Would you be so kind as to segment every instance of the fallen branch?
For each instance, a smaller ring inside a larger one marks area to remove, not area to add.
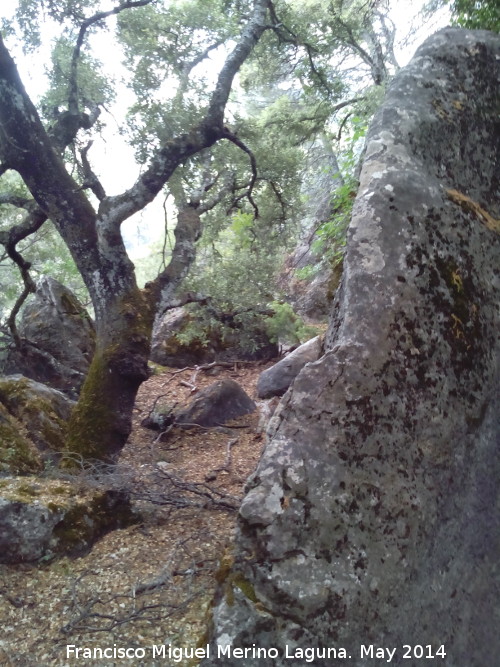
[[[182,386],[184,386],[190,389],[190,393],[195,393],[198,389],[196,385],[184,380],[182,380],[178,383]]]
[[[236,511],[239,507],[242,498],[237,498],[204,483],[194,482],[188,482],[157,466],[155,469],[156,479],[149,480],[142,490],[133,489],[130,494],[137,500],[147,501],[155,505],[183,508],[193,508],[216,509],[228,511]]]
[[[232,448],[239,440],[239,438],[234,438],[231,440],[229,440],[226,446],[226,456],[225,461],[223,465],[213,470],[205,477],[205,481],[212,481],[216,479],[217,473],[223,471],[227,472],[231,472],[232,460]]]
[[[194,578],[205,572],[215,570],[217,559],[209,559],[200,565],[186,546],[188,542],[196,543],[200,536],[193,534],[185,539],[176,541],[170,556],[161,571],[150,579],[132,585],[129,590],[108,594],[101,591],[96,594],[92,586],[86,588],[81,584],[84,577],[95,573],[89,570],[74,579],[69,590],[70,619],[59,629],[63,636],[75,631],[87,633],[110,632],[119,627],[129,623],[146,621],[155,625],[176,614],[183,612],[202,592],[200,586],[190,590],[190,595],[174,596],[176,589],[173,580],[178,576]],[[158,595],[160,589],[170,584],[168,594]],[[147,595],[155,595],[154,599],[147,599]],[[145,599],[139,602],[142,595]]]

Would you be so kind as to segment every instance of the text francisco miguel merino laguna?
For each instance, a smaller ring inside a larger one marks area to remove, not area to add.
[[[214,652],[209,644],[204,647],[175,647],[169,644],[154,645],[148,648],[130,647],[120,647],[115,644],[111,647],[102,648],[96,647],[78,647],[72,644],[66,646],[66,659],[108,659],[113,658],[134,659],[144,659],[148,655],[154,658],[167,659],[174,663],[182,660],[195,658],[202,659],[212,657],[215,651],[217,658],[231,658],[235,659],[256,658],[271,659],[279,657],[280,651],[276,648],[261,648],[256,646],[241,648],[234,647],[230,645],[224,646],[218,645]],[[293,659],[302,659],[307,663],[318,657],[333,658],[349,658],[344,648],[294,648],[286,646],[285,651],[281,653],[281,657]]]

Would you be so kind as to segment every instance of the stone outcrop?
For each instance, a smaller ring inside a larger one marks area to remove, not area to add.
[[[303,191],[305,215],[301,221],[301,238],[294,252],[287,257],[285,264],[278,277],[278,286],[297,313],[311,323],[323,323],[327,321],[332,297],[338,285],[341,266],[329,256],[333,249],[318,233],[324,223],[331,219],[337,211],[336,192],[344,183],[336,155],[328,138],[323,135],[308,150],[306,173],[310,174],[303,186]],[[302,278],[300,272],[306,273]]]
[[[393,664],[421,663],[403,658],[403,645],[429,646],[435,654],[444,645],[446,665],[484,667],[499,653],[500,455],[499,303],[500,299],[500,115],[500,37],[492,32],[444,29],[422,44],[409,66],[396,76],[369,130],[359,188],[349,232],[342,282],[333,305],[323,358],[303,368],[272,419],[269,440],[240,509],[239,529],[232,558],[221,567],[219,592],[213,609],[211,655],[202,665],[235,665],[232,657],[218,657],[217,646],[276,648],[276,655],[264,663],[275,667],[306,662],[284,657],[306,647],[316,652],[309,664],[320,666],[338,664],[321,656],[327,647],[345,648],[349,664],[358,667],[386,663],[361,652],[360,645],[398,649]],[[245,667],[260,667],[263,658],[248,656]]]
[[[135,520],[127,496],[121,491],[84,486],[81,482],[75,485],[65,480],[52,480],[33,477],[0,479],[0,563],[19,563],[62,555],[76,556],[85,553],[99,537],[110,530],[128,525]]]
[[[302,261],[296,259],[296,255],[300,255],[302,248],[300,246],[296,253],[288,258],[278,278],[278,287],[285,295],[286,300],[291,304],[295,312],[307,322],[314,324],[327,323],[332,300],[339,283],[342,270],[342,262],[336,263],[320,257],[315,263],[310,252],[305,255],[306,264],[302,266]],[[298,271],[310,266],[312,277],[300,278]]]
[[[221,425],[229,421],[253,412],[257,408],[254,402],[238,383],[230,379],[221,379],[199,392],[186,409],[176,415],[175,420],[176,424],[187,427],[195,425],[206,426],[216,426]]]
[[[205,363],[211,355],[204,345],[196,340],[191,340],[188,344],[184,344],[177,336],[182,333],[189,324],[191,320],[189,313],[181,306],[167,311],[163,317],[155,323],[152,337],[150,358],[153,362],[164,366],[177,367],[190,366]]]
[[[19,373],[76,397],[88,370],[95,348],[95,329],[92,321],[84,307],[70,290],[54,279],[48,276],[44,276],[38,281],[35,299],[24,308],[19,327],[19,332],[24,348],[11,350],[5,363],[4,370],[6,374]]]
[[[300,371],[307,363],[315,361],[320,357],[321,353],[322,344],[320,336],[316,336],[301,345],[271,367],[263,371],[259,377],[257,385],[257,397],[264,399],[274,396],[281,396],[284,394]]]

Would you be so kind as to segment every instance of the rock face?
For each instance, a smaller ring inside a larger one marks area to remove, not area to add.
[[[216,426],[250,413],[256,409],[256,405],[236,381],[229,379],[223,379],[218,381],[201,391],[185,410],[176,415],[176,424],[184,425]]]
[[[309,323],[326,323],[328,319],[332,300],[339,283],[342,270],[342,263],[337,264],[333,268],[331,262],[321,257],[315,261],[314,257],[310,251],[304,251],[301,245],[298,250],[286,260],[285,265],[278,278],[278,286],[286,296],[286,300],[292,305],[295,311]],[[318,273],[309,278],[301,279],[297,277],[297,270],[313,267]]]
[[[68,393],[75,397],[79,390],[88,370],[95,349],[95,331],[93,323],[85,309],[70,290],[49,276],[44,276],[38,281],[35,299],[24,309],[18,332],[25,343],[22,351],[12,350],[6,362],[4,372],[8,374],[19,373],[55,388]]]
[[[448,665],[482,667],[500,652],[498,625],[500,590],[498,555],[500,551],[500,380],[499,376],[500,224],[500,115],[500,36],[487,32],[444,29],[422,44],[409,66],[397,75],[370,129],[347,246],[342,283],[332,309],[324,356],[302,370],[272,419],[271,436],[243,501],[232,565],[225,568],[213,613],[211,658],[202,665],[234,665],[234,658],[217,656],[217,646],[277,648],[265,665],[304,664],[284,657],[306,647],[318,649],[309,665],[335,664],[320,655],[325,647],[345,648],[351,665],[359,667],[375,663],[359,646],[398,647],[394,664],[405,664],[403,645],[430,645],[435,654],[443,644]],[[263,665],[262,658],[246,658],[245,667]]]
[[[259,377],[257,385],[257,393],[258,397],[263,399],[275,396],[282,396],[286,391],[305,364],[316,360],[320,357],[322,345],[320,335],[304,343],[284,358],[271,367],[263,371]]]
[[[153,362],[166,366],[181,367],[205,363],[210,355],[202,345],[198,345],[193,341],[191,345],[184,345],[177,339],[176,335],[180,333],[186,328],[190,321],[189,315],[183,307],[172,309],[165,314],[162,319],[156,322],[153,332],[150,357]]]
[[[80,555],[89,549],[96,539],[111,529],[129,525],[133,518],[128,498],[122,492],[89,487],[84,489],[81,483],[76,486],[65,480],[51,480],[32,477],[0,479],[0,563],[19,563],[62,554],[73,556]]]
[[[296,312],[310,322],[317,323],[324,323],[328,320],[329,310],[333,294],[338,285],[341,267],[332,268],[332,262],[326,251],[328,244],[321,242],[318,233],[321,225],[331,219],[336,211],[335,193],[344,183],[336,156],[327,137],[323,136],[308,149],[310,167],[313,163],[316,170],[310,169],[311,175],[303,186],[303,195],[305,199],[305,215],[301,222],[302,236],[296,249],[287,259],[278,279],[278,285]],[[310,277],[299,278],[297,274],[299,270],[305,271]]]

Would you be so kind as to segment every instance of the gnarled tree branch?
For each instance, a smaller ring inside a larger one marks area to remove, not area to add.
[[[106,197],[105,191],[100,181],[92,169],[87,155],[89,150],[94,143],[90,140],[87,145],[80,151],[84,180],[81,188],[90,188],[98,200],[101,201]]]
[[[232,203],[233,208],[242,199],[246,197],[254,210],[255,219],[259,217],[259,210],[253,198],[252,193],[257,177],[257,165],[255,157],[251,150],[246,146],[242,140],[233,133],[226,127],[224,129],[223,138],[228,140],[246,153],[249,157],[251,166],[252,176],[246,190],[246,192],[236,198]]]
[[[106,198],[101,204],[100,214],[108,216],[109,224],[118,225],[152,201],[179,165],[183,164],[189,158],[224,137],[224,113],[234,78],[243,63],[249,55],[266,29],[265,20],[269,0],[255,0],[252,13],[243,29],[239,40],[232,52],[228,55],[219,75],[204,117],[189,133],[179,135],[162,146],[154,155],[149,166],[130,189],[118,196]]]

